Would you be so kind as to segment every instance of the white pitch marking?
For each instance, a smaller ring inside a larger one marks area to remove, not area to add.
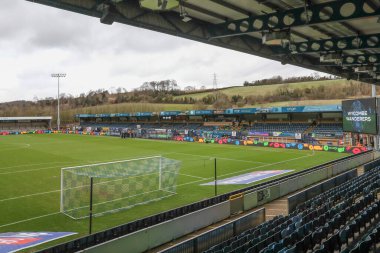
[[[31,146],[30,144],[24,143],[16,143],[12,144],[11,142],[11,145],[15,145],[16,147],[13,147],[1,148],[0,151],[7,151],[12,150],[23,149],[30,148]],[[19,145],[24,145],[19,147],[16,146]]]
[[[28,197],[36,196],[41,195],[57,192],[60,192],[60,190],[55,190],[51,191],[43,192],[31,194],[15,197],[4,199],[0,199],[0,203],[1,202],[12,200]]]
[[[62,168],[62,166],[55,166],[51,167],[44,167],[36,169],[24,170],[20,171],[2,172],[1,171],[0,175],[8,174],[11,174],[25,172],[35,171],[48,169],[57,168]],[[119,161],[117,160],[109,160],[103,161],[105,160],[91,161],[86,161],[88,160],[82,162],[89,162],[100,163],[98,162],[107,163],[111,163]],[[66,164],[80,164],[80,162],[76,161],[78,162],[66,162]],[[159,154],[162,155],[171,154],[169,153],[162,153],[164,154]],[[85,166],[83,165],[77,165],[80,166]],[[2,169],[4,168],[0,168],[0,170]],[[54,164],[54,161],[53,163],[50,164]],[[48,164],[50,163],[45,163]],[[132,157],[131,159],[133,159]]]
[[[262,165],[248,169],[243,170],[229,173],[222,175],[220,176],[224,176],[236,174],[238,172],[243,172],[248,171],[254,169],[270,166],[283,163],[290,161],[296,160],[311,156],[312,155],[307,155],[303,156],[289,159],[286,160],[273,163]]]
[[[52,213],[31,218],[18,221],[6,224],[0,225],[0,229],[2,227],[4,227],[17,224],[29,221],[42,218],[58,214],[60,214],[60,212],[54,212],[56,213]]]
[[[225,160],[237,161],[241,162],[254,163],[265,164],[269,164],[269,163],[254,161],[242,160],[230,158],[228,158],[213,156],[212,155],[210,156],[201,155],[191,154],[186,153],[172,152],[175,154],[180,154],[184,155],[200,157],[211,158],[215,158]],[[219,154],[220,156],[220,153]]]
[[[0,170],[16,168],[22,167],[33,166],[44,165],[59,164],[64,163],[62,164],[74,163],[78,163],[76,162],[47,162],[45,163],[28,164],[25,164],[13,166],[3,167],[0,168]]]

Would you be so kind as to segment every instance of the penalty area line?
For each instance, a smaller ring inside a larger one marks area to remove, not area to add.
[[[14,222],[6,224],[0,225],[0,228],[13,225],[29,221],[42,218],[58,214],[60,214],[60,212],[54,212],[56,213],[52,213],[39,216],[30,218],[28,219],[26,219]]]
[[[264,164],[269,165],[270,163],[261,162],[255,161],[242,160],[238,159],[228,158],[213,156],[200,155],[185,153],[176,152],[172,152],[172,154],[186,155],[190,156],[199,157],[210,158],[215,158],[223,160],[227,160],[234,161],[250,163],[259,164]]]
[[[55,190],[51,191],[43,192],[31,194],[19,196],[5,199],[0,199],[0,202],[8,201],[10,200],[14,200],[22,198],[35,196],[47,194],[56,192],[60,192],[62,190]]]

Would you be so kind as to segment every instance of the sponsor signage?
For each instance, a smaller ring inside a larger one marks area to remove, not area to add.
[[[193,110],[189,112],[191,113],[189,114],[194,115],[213,115],[214,111],[215,110]]]
[[[319,106],[304,106],[302,112],[341,112],[342,110],[342,106],[338,105],[321,105]]]
[[[217,180],[217,185],[227,185],[244,184],[248,184],[279,175],[290,172],[294,171],[292,170],[270,170],[266,171],[257,171],[248,173],[233,177],[220,180]],[[213,185],[216,183],[214,182],[215,181],[207,183],[201,185]]]
[[[161,113],[160,111],[160,116],[176,116],[182,113],[180,112],[182,111],[162,111]]]
[[[267,113],[272,112],[272,109],[274,108],[257,108],[256,111],[258,113]]]
[[[217,114],[225,114],[225,110],[214,110],[214,112],[212,113]]]
[[[136,112],[134,116],[139,117],[149,117],[153,115],[153,113],[151,112]]]
[[[111,114],[111,117],[130,117],[130,114],[128,113],[114,113],[116,114]]]
[[[269,136],[269,133],[267,132],[262,132],[250,131],[249,130],[248,135],[253,136]]]
[[[19,251],[19,250],[35,246],[44,243],[61,238],[77,234],[72,232],[10,232],[8,233],[0,233],[0,253],[9,253]]]
[[[256,113],[257,109],[255,108],[243,108],[239,109],[234,109],[232,110],[232,114],[252,114]],[[228,110],[230,110],[229,108]]]

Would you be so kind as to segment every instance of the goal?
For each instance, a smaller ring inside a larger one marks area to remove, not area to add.
[[[176,194],[177,176],[181,165],[180,161],[158,156],[153,157],[149,157],[112,162],[87,165],[63,168],[61,170],[61,188],[60,211],[73,219],[81,219],[89,216],[90,200],[92,195],[92,212],[93,216],[98,216],[107,213],[111,213],[161,199]]]

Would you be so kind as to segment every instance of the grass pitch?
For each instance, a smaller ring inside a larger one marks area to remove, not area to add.
[[[88,220],[73,220],[59,212],[60,194],[60,170],[64,167],[120,160],[159,155],[182,161],[182,165],[178,179],[177,194],[171,197],[144,205],[137,206],[124,211],[95,218],[93,222],[93,232],[99,231],[160,212],[214,196],[214,186],[201,186],[201,184],[213,181],[214,176],[213,157],[217,159],[218,180],[254,171],[265,170],[280,170],[289,169],[297,171],[348,155],[330,152],[317,152],[266,148],[242,146],[148,140],[140,139],[123,139],[111,137],[68,135],[47,135],[40,135],[0,136],[0,232],[36,231],[61,231],[78,232],[78,237],[88,234]],[[221,185],[217,187],[219,194],[246,187],[250,185]],[[68,238],[52,242],[38,247],[40,249],[75,237]]]

